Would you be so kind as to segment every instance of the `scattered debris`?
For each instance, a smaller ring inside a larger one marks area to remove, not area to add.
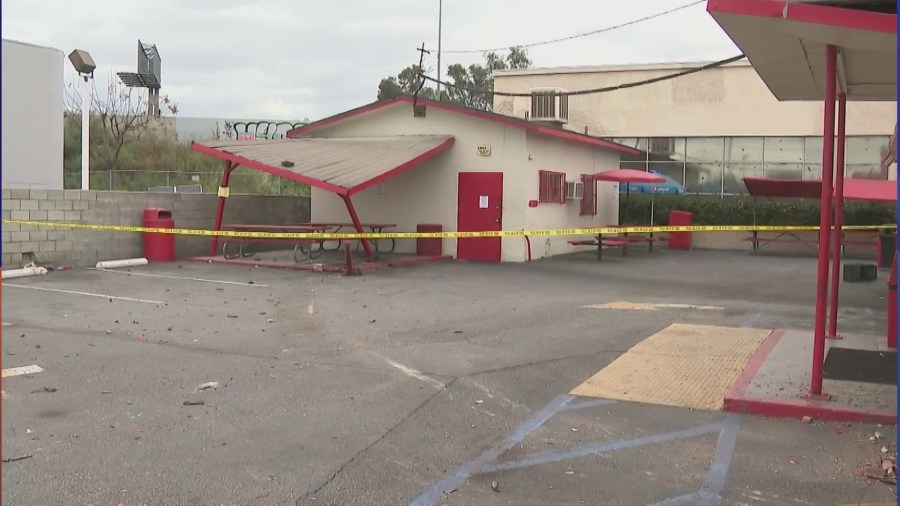
[[[568,475],[573,475],[575,474],[574,471],[566,471],[565,474]]]
[[[230,315],[231,314],[227,315],[228,318],[232,318],[234,319],[239,317],[236,315]]]
[[[882,454],[886,454],[888,451],[888,449],[886,447],[882,446],[880,451],[881,451]]]
[[[185,400],[183,403],[184,406],[201,406],[205,405],[205,401],[201,400]]]
[[[204,391],[203,390],[215,389],[219,387],[219,382],[218,382],[212,381],[214,382],[210,382],[204,383],[198,386],[198,390]]]
[[[573,432],[578,432],[579,430],[578,428],[574,427],[572,427],[571,430]]]
[[[809,416],[803,416],[801,420],[801,423],[808,424],[812,422],[813,418]]]
[[[274,323],[275,321],[274,319],[270,318],[266,321],[269,323]]]
[[[464,332],[460,330],[456,330],[455,329],[454,334],[463,334]]]
[[[843,432],[841,428],[837,427],[836,426],[833,430],[834,433],[837,434],[842,434]]]
[[[30,454],[26,454],[21,456],[1,459],[3,463],[6,463],[13,462],[28,459],[33,457],[34,456]]]
[[[260,492],[260,493],[256,495],[256,499],[264,499],[268,497],[270,495],[266,492]]]
[[[29,428],[26,428],[26,434],[30,434],[33,433],[33,430]]]
[[[497,481],[495,480],[491,482],[491,489],[495,492],[499,492],[499,485]]]
[[[484,402],[484,400],[480,399],[476,400],[475,399],[475,404],[483,404]]]
[[[39,389],[34,390],[30,393],[53,393],[57,392],[58,389],[54,387],[46,387],[46,386]]]

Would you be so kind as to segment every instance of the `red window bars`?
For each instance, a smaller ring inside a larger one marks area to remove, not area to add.
[[[541,170],[539,173],[539,202],[544,203],[556,203],[565,204],[566,200],[566,174],[561,172],[545,171]]]
[[[581,179],[583,186],[582,198],[580,204],[580,216],[595,216],[597,213],[596,182],[593,175],[589,174],[582,174]]]

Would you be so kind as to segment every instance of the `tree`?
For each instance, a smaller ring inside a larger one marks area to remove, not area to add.
[[[102,170],[118,171],[121,153],[126,143],[138,140],[155,129],[162,127],[161,122],[154,116],[148,115],[148,97],[145,91],[127,87],[113,74],[109,77],[106,92],[101,94],[98,90],[95,81],[90,91],[91,101],[90,109],[91,123],[90,136],[92,160],[93,166],[95,157],[101,164]],[[65,100],[67,120],[71,121],[75,115],[80,115],[81,107],[80,83],[70,82],[67,86]],[[160,97],[160,113],[176,116],[179,106],[166,95]],[[80,139],[80,122],[77,133]]]
[[[493,72],[498,70],[530,68],[533,64],[524,47],[511,47],[508,53],[502,54],[490,51],[484,55],[484,65],[474,64],[467,67],[457,63],[448,66],[446,73],[449,78],[449,85],[441,88],[441,100],[467,107],[488,111],[493,110]],[[419,88],[422,80],[418,65],[413,65],[403,70],[395,77],[384,78],[379,85],[378,100],[390,99],[400,95],[413,95]],[[434,99],[437,90],[432,86],[428,85],[421,88],[418,96],[427,99]]]

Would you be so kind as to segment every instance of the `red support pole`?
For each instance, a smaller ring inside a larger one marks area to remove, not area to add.
[[[837,325],[839,305],[839,291],[841,275],[842,232],[843,220],[844,196],[846,114],[846,93],[842,92],[838,94],[837,115],[837,146],[835,170],[837,171],[835,178],[834,222],[830,301],[828,327],[826,338],[831,339],[842,339],[837,330]]]
[[[231,171],[237,166],[232,161],[226,161],[225,168],[221,180],[220,186],[218,190],[218,199],[216,215],[214,225],[214,230],[217,231],[221,230],[222,221],[225,207],[226,200],[228,197],[228,188]],[[214,257],[217,253],[219,238],[218,236],[214,236],[211,242],[211,246],[210,255]]]
[[[810,387],[802,396],[817,399],[830,399],[822,390],[824,357],[825,353],[825,333],[826,329],[830,238],[833,184],[835,117],[837,50],[834,45],[826,45],[824,115],[822,182],[820,209],[820,224],[818,244],[817,284],[814,329],[813,358]]]
[[[364,233],[364,231],[358,216],[349,195],[343,194],[340,197],[344,200],[354,226],[358,233]],[[367,239],[361,239],[362,244],[366,254],[366,256],[370,261],[374,257],[371,245]]]
[[[888,313],[887,346],[892,349],[896,349],[898,336],[897,319],[898,306],[897,291],[897,251],[895,250],[890,274],[888,282]]]

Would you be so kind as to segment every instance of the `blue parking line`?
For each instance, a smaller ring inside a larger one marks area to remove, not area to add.
[[[542,425],[574,399],[573,395],[559,395],[543,408],[534,414],[508,434],[500,444],[490,448],[471,461],[467,462],[455,472],[446,476],[409,503],[412,506],[427,506],[439,504],[444,494],[457,489],[472,476],[481,473],[487,465],[493,462],[501,455],[523,440],[532,432]]]
[[[493,472],[562,461],[596,454],[628,449],[651,444],[663,443],[679,439],[683,439],[712,433],[721,430],[722,424],[718,422],[687,429],[665,433],[651,435],[633,439],[591,444],[568,449],[556,451],[548,451],[526,455],[518,459],[504,462],[486,468],[483,472]]]
[[[596,399],[575,403],[571,403],[562,407],[559,412],[561,412],[585,409],[589,408],[602,406],[614,403],[614,400],[606,399]]]

